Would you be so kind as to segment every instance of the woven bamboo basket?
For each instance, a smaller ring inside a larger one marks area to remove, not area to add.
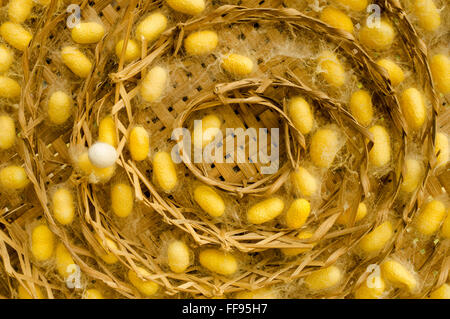
[[[48,298],[81,298],[87,289],[96,288],[107,298],[140,298],[145,297],[128,281],[127,272],[142,267],[150,273],[144,278],[159,284],[155,298],[232,298],[239,292],[268,287],[280,298],[353,298],[355,291],[370,274],[366,269],[371,265],[379,265],[388,258],[399,260],[413,270],[421,288],[413,293],[403,289],[389,288],[385,298],[423,298],[448,281],[450,268],[449,241],[437,235],[425,238],[416,233],[413,221],[429,198],[438,198],[448,205],[449,173],[445,166],[436,167],[435,142],[436,131],[450,133],[449,97],[436,91],[429,65],[429,55],[442,50],[448,54],[449,12],[443,1],[436,3],[442,8],[442,25],[437,33],[429,35],[418,27],[408,6],[396,0],[374,1],[394,25],[396,33],[394,44],[387,52],[378,53],[363,47],[357,36],[328,25],[318,18],[327,1],[207,1],[205,12],[191,18],[173,10],[162,1],[52,1],[47,7],[35,4],[31,17],[23,23],[34,35],[29,47],[22,53],[15,52],[16,60],[9,73],[21,83],[22,93],[17,101],[3,99],[2,112],[12,114],[17,124],[18,141],[11,150],[1,152],[2,164],[13,163],[24,166],[31,184],[20,192],[2,192],[0,199],[0,297],[17,299],[19,285],[36,298],[40,293]],[[194,120],[213,113],[220,117],[223,128],[280,128],[279,171],[269,175],[262,174],[260,162],[239,163],[234,157],[232,163],[177,163],[178,185],[172,192],[165,192],[154,182],[152,155],[159,150],[170,151],[177,142],[170,139],[173,129],[180,127],[191,129]],[[316,126],[331,125],[340,131],[344,142],[331,168],[316,171],[321,181],[320,195],[311,199],[312,212],[304,227],[315,231],[310,239],[297,239],[300,230],[288,229],[280,219],[260,225],[248,224],[244,215],[249,206],[271,195],[279,196],[288,204],[296,197],[289,176],[294,169],[309,163],[310,135],[303,136],[294,126],[287,110],[287,102],[293,95],[302,95],[313,105]],[[99,121],[106,115],[113,115],[119,139],[115,174],[107,183],[93,183],[76,169],[74,157],[80,149],[90,147],[97,139]],[[101,21],[106,30],[104,38],[96,44],[78,46],[94,63],[94,69],[86,79],[80,80],[63,64],[59,53],[62,46],[73,43],[66,25],[67,7],[71,3],[80,5],[82,20]],[[392,138],[392,159],[387,168],[378,171],[369,167],[368,154],[373,144],[373,137],[367,128],[359,124],[349,110],[348,101],[352,92],[362,87],[372,93],[375,109],[374,123],[383,123]],[[409,129],[399,106],[399,89],[392,86],[386,71],[375,62],[382,54],[394,58],[407,72],[406,85],[418,85],[426,96],[428,117],[420,132]],[[46,223],[58,242],[63,243],[80,270],[81,287],[70,288],[56,270],[54,258],[39,263],[30,252],[31,230],[40,223]],[[132,39],[136,22],[157,9],[169,18],[168,27],[156,41],[142,49],[140,58],[127,64],[113,52],[118,38]],[[333,50],[344,63],[348,78],[346,85],[339,90],[328,87],[317,73],[315,61],[319,52],[325,49]],[[75,106],[69,125],[49,125],[45,109],[49,93],[58,87],[71,91]],[[233,253],[240,267],[233,276],[222,276],[209,271],[199,264],[198,253],[207,246]],[[169,72],[169,83],[161,100],[155,103],[144,103],[139,94],[139,83],[151,66],[164,66]],[[214,187],[227,203],[226,216],[216,219],[208,217],[193,200],[193,188],[202,183]],[[189,57],[183,49],[183,39],[191,32],[206,29],[217,31],[220,41],[214,53],[201,57]],[[63,226],[56,221],[51,209],[50,196],[62,184],[75,194],[76,218],[70,226]],[[358,244],[364,236],[387,219],[393,220],[394,235],[376,256],[363,256],[358,251]],[[126,182],[133,186],[135,201],[132,215],[124,219],[111,213],[110,188],[114,181]],[[340,283],[331,289],[315,292],[307,289],[303,280],[312,272],[333,265],[339,267],[344,275]],[[235,79],[220,68],[221,58],[229,52],[239,52],[251,57],[256,68],[250,77]],[[401,192],[405,157],[411,153],[418,154],[426,169],[418,188],[407,196]],[[191,250],[191,264],[185,272],[173,273],[167,265],[166,246],[173,239],[183,239]],[[151,149],[147,161],[132,161],[127,145],[129,133],[134,124],[143,126],[149,132]],[[112,240],[118,247],[110,251],[120,261],[110,266],[100,258],[103,248],[96,238]],[[362,221],[355,222],[356,209],[361,201],[366,201],[369,213]],[[352,222],[346,226],[338,225],[337,220],[346,209],[352,210]],[[284,248],[303,248],[307,252],[288,258],[279,251]],[[347,12],[355,23],[362,23],[368,13]],[[0,19],[7,21],[7,3],[3,3]]]

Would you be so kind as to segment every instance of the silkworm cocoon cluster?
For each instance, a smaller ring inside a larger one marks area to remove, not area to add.
[[[140,88],[140,93],[145,102],[154,102],[158,100],[162,95],[167,84],[168,75],[167,71],[163,68],[159,66],[155,66],[147,73],[145,77],[142,81]]]
[[[97,289],[87,289],[84,293],[82,298],[85,299],[104,299],[104,298],[101,292]]]
[[[10,148],[14,145],[16,140],[15,123],[13,119],[8,115],[0,115],[0,128],[1,126],[0,135],[0,148],[1,150],[5,150]]]
[[[338,152],[340,147],[339,134],[335,130],[328,128],[321,128],[315,132],[311,140],[310,150],[310,154],[312,162],[317,166],[322,168],[326,168],[330,167],[334,160]]]
[[[417,286],[417,281],[415,277],[414,273],[409,270],[403,265],[395,260],[389,259],[382,263],[380,267],[383,278],[391,283],[395,286],[401,288],[407,288],[411,292],[415,290]]]
[[[213,272],[226,276],[234,274],[238,268],[238,264],[236,258],[231,254],[215,249],[206,249],[201,251],[199,255],[199,260],[201,265],[207,269]]]
[[[433,234],[437,232],[446,214],[446,209],[445,204],[438,200],[433,200],[427,203],[423,209],[417,217],[415,222],[417,230],[424,235],[428,236]]]
[[[187,36],[184,42],[184,46],[187,54],[192,55],[203,55],[211,53],[218,45],[218,36],[216,32],[211,30],[205,30],[203,31],[194,32]]]
[[[81,78],[86,78],[90,73],[93,67],[92,63],[87,56],[78,49],[71,46],[67,46],[62,49],[61,53],[62,61],[73,73]]]
[[[444,238],[450,238],[450,213],[448,212],[447,216],[444,221],[442,225],[441,234]]]
[[[129,148],[132,159],[136,161],[142,161],[146,159],[148,155],[150,150],[150,146],[149,135],[145,128],[141,126],[136,126],[131,130],[129,138]]]
[[[3,39],[9,44],[13,47],[23,52],[28,46],[32,38],[32,34],[21,26],[20,24],[14,23],[8,21],[4,23],[0,26],[0,34]]]
[[[436,6],[433,0],[414,0],[413,7],[413,11],[418,20],[418,24],[426,31],[434,31],[438,29],[441,23],[440,14],[440,10]]]
[[[50,97],[48,103],[48,112],[49,120],[54,124],[59,125],[64,124],[68,120],[72,113],[72,108],[73,102],[71,97],[66,93],[62,91],[55,91]]]
[[[395,31],[392,25],[389,21],[385,19],[381,19],[379,22],[375,21],[370,26],[369,24],[362,27],[359,33],[359,38],[362,44],[370,49],[375,50],[384,50],[389,49],[395,37]]]
[[[331,288],[337,285],[341,280],[343,276],[342,271],[336,266],[333,265],[328,267],[315,271],[310,274],[305,278],[305,282],[307,286],[310,290],[315,291]]]
[[[385,291],[386,286],[384,281],[382,277],[378,275],[372,276],[374,275],[370,275],[357,289],[354,294],[356,299],[380,299]]]
[[[42,224],[37,226],[32,230],[31,239],[31,251],[34,257],[39,261],[43,261],[47,260],[52,257],[53,252],[54,248],[54,235],[48,227],[47,225]]]
[[[221,65],[224,70],[233,75],[237,77],[243,77],[248,75],[253,72],[254,65],[252,60],[248,57],[242,55],[236,54],[230,54],[223,58]]]
[[[408,125],[413,129],[417,129],[421,128],[425,121],[427,116],[426,112],[426,108],[424,102],[422,94],[415,88],[408,88],[402,92],[400,99],[400,103],[403,114]]]
[[[178,180],[175,165],[169,153],[161,151],[156,153],[153,158],[153,170],[156,180],[161,188],[165,191],[168,192],[174,189],[177,184]]]
[[[30,181],[27,176],[25,169],[19,166],[13,165],[8,166],[4,167],[0,170],[0,186],[6,189],[11,190],[18,190],[22,189],[28,185]]]
[[[75,212],[74,199],[72,194],[70,190],[64,187],[61,187],[55,191],[52,197],[52,210],[56,220],[63,225],[68,225],[72,223],[74,218]]]
[[[430,65],[431,70],[432,74],[437,90],[444,94],[450,93],[450,61],[449,57],[443,54],[436,54],[431,58]]]
[[[387,71],[391,84],[395,86],[399,84],[403,81],[405,76],[403,70],[393,61],[389,59],[379,59],[376,63]]]
[[[128,216],[132,213],[133,209],[134,196],[132,187],[127,184],[123,183],[115,183],[111,188],[111,207],[113,212],[119,217],[124,218]]]
[[[105,33],[104,27],[100,23],[94,22],[79,22],[76,26],[72,28],[71,33],[72,38],[74,42],[81,44],[91,44],[99,42],[103,37]]]
[[[109,264],[115,264],[118,260],[118,258],[110,251],[115,251],[119,250],[117,245],[114,241],[107,237],[105,237],[105,241],[103,242],[99,235],[95,235],[96,240],[97,240],[102,247],[104,251],[103,252],[99,257],[106,263]]]
[[[341,87],[345,83],[346,79],[345,71],[343,66],[334,53],[330,51],[322,51],[318,58],[318,65],[319,71],[322,75],[328,84],[335,87]]]
[[[235,296],[235,299],[277,299],[277,295],[273,289],[264,287],[265,288],[254,289],[256,290],[238,292]]]
[[[98,139],[99,142],[101,142],[109,144],[115,148],[117,147],[117,137],[115,124],[113,119],[112,116],[107,116],[101,120],[99,124]]]
[[[351,220],[351,215],[352,213],[350,209],[347,209],[340,215],[336,221],[338,224],[345,225],[349,225]],[[361,202],[360,202],[358,206],[357,211],[355,218],[355,223],[363,219],[367,214],[367,207],[365,203]]]
[[[278,216],[283,212],[284,206],[284,201],[276,196],[271,198],[267,199],[255,204],[248,209],[247,214],[247,219],[249,223],[256,224],[261,224],[272,220]]]
[[[18,288],[18,298],[21,299],[35,299],[35,297],[30,294],[22,285],[19,285]],[[36,286],[34,286],[35,290],[34,292],[36,296],[36,299],[45,299],[45,298],[40,288]]]
[[[212,217],[219,217],[223,215],[225,211],[225,204],[222,198],[212,187],[204,185],[200,185],[195,188],[194,193],[194,199],[199,206]]]
[[[21,88],[18,82],[11,78],[6,76],[0,76],[0,97],[5,98],[16,98],[20,96],[21,92]]]
[[[118,157],[118,155],[114,147],[107,143],[100,142],[96,142],[89,148],[88,152],[88,156],[90,161],[95,167],[100,168],[106,168],[110,167],[114,164]]]
[[[141,53],[140,45],[134,40],[132,39],[128,39],[128,40],[124,55],[124,62],[126,63],[137,59],[140,57]],[[124,43],[124,39],[118,41],[115,47],[115,52],[119,59],[120,58],[122,53]]]
[[[33,7],[33,1],[31,0],[10,0],[9,2],[8,9],[8,13],[9,19],[13,22],[17,23],[21,23],[25,21],[30,15]]]
[[[6,46],[4,45],[0,45],[0,72],[5,72],[9,69],[12,64],[14,60],[14,58],[13,54],[10,49]]]
[[[309,201],[302,199],[296,199],[290,206],[286,213],[285,221],[286,219],[286,225],[290,228],[298,228],[302,227],[305,223],[309,215],[311,210]]]
[[[182,240],[176,240],[171,242],[168,246],[167,250],[168,262],[169,267],[173,272],[177,273],[181,273],[185,271],[189,267],[190,263],[190,252],[188,247]]]
[[[435,143],[435,153],[437,157],[437,166],[442,166],[447,164],[449,157],[449,146],[448,137],[443,133],[439,132],[436,134]]]
[[[162,13],[158,12],[154,12],[145,18],[137,25],[136,32],[136,39],[140,41],[144,40],[148,42],[151,42],[157,39],[166,28],[167,26],[167,19]]]
[[[186,14],[191,15],[196,15],[204,11],[205,7],[205,3],[204,0],[166,0],[167,3],[170,7],[176,11]]]
[[[368,126],[372,122],[373,116],[373,108],[371,95],[365,90],[358,90],[353,93],[350,99],[350,110],[352,114],[359,123],[364,126]]]
[[[115,170],[115,165],[104,168],[99,168],[94,166],[91,162],[89,158],[88,152],[87,151],[80,154],[77,158],[75,163],[77,167],[83,174],[88,176],[91,183],[105,182],[109,180],[114,174]]]
[[[383,249],[392,237],[394,233],[392,225],[390,221],[386,221],[378,226],[362,238],[359,244],[360,249],[367,254],[377,253]]]
[[[58,242],[56,249],[55,256],[56,268],[60,276],[64,278],[68,277],[71,274],[75,271],[75,268],[71,268],[76,266],[74,261],[71,255],[64,245],[65,244],[59,243]]]
[[[282,248],[281,251],[283,254],[289,257],[291,256],[295,256],[299,254],[303,253],[310,250],[312,248]],[[308,230],[303,230],[305,231],[301,231],[296,237],[299,239],[307,239],[312,237],[314,233],[313,232]],[[313,245],[316,243],[312,243]]]
[[[383,126],[375,125],[368,130],[373,134],[374,144],[372,148],[369,153],[369,162],[376,167],[380,167],[386,165],[390,161],[391,157],[391,146],[390,137],[387,131]]]
[[[349,16],[340,10],[333,7],[327,7],[322,10],[320,17],[321,20],[335,28],[339,29],[344,30],[350,33],[353,33],[353,24]]]
[[[193,143],[196,148],[203,148],[213,142],[216,136],[220,132],[221,124],[221,120],[216,116],[211,114],[206,116],[202,118],[201,122],[202,126],[198,125],[194,127],[193,136]]]
[[[317,179],[307,170],[303,167],[300,167],[291,173],[291,179],[295,189],[306,197],[310,197],[316,193],[319,187]]]
[[[304,135],[308,134],[312,130],[314,123],[314,117],[309,103],[303,98],[299,96],[294,96],[296,97],[291,98],[288,104],[289,115],[295,127]]]
[[[136,289],[146,297],[154,295],[158,290],[159,286],[158,284],[150,280],[142,279],[139,277],[146,277],[151,276],[149,272],[143,268],[141,267],[137,267],[137,271],[138,273],[130,269],[128,273],[128,277],[130,281]]]
[[[355,11],[360,11],[364,10],[367,6],[368,3],[367,0],[338,0],[336,1],[345,6],[346,6]]]
[[[424,167],[422,162],[412,158],[408,158],[405,162],[406,172],[404,176],[403,175],[403,180],[401,186],[401,190],[408,193],[414,191],[418,187],[421,182],[424,175]]]
[[[450,285],[445,283],[435,290],[430,294],[430,299],[450,299]]]

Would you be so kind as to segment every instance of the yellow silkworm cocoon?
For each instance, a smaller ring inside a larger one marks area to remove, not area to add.
[[[194,199],[199,206],[212,217],[219,217],[223,215],[225,211],[225,203],[221,197],[212,187],[204,185],[200,185],[195,188],[194,193]]]
[[[424,175],[424,167],[422,162],[412,158],[408,158],[405,162],[406,172],[404,176],[403,175],[403,180],[401,186],[401,190],[405,192],[413,192],[419,185]]]
[[[365,9],[366,9],[368,3],[367,0],[338,0],[336,1],[345,6],[346,6],[355,11],[362,11]]]
[[[167,248],[168,262],[169,267],[173,272],[178,273],[182,273],[187,269],[190,264],[190,254],[188,246],[182,241],[178,240],[171,242]]]
[[[184,46],[186,51],[189,55],[203,55],[211,53],[218,45],[218,36],[216,32],[211,30],[203,30],[205,31],[200,31],[192,33],[188,36],[186,38],[184,42]]]
[[[168,75],[167,71],[163,68],[159,66],[155,66],[147,73],[141,84],[140,88],[140,92],[143,99],[147,102],[154,102],[158,100],[162,95],[165,88],[167,84]]]
[[[410,292],[415,290],[417,286],[417,282],[415,277],[413,273],[400,263],[396,261],[392,260],[387,260],[381,264],[381,273],[384,279],[389,281],[395,286],[401,288],[408,288]]]
[[[428,236],[433,234],[437,232],[439,228],[441,223],[445,217],[446,213],[446,209],[445,204],[438,200],[433,200],[426,204],[424,208],[421,212],[417,217],[416,222],[416,229],[421,233]]]
[[[23,51],[27,48],[32,38],[32,34],[25,29],[19,24],[10,22],[9,21],[4,23],[0,26],[0,34],[7,43],[18,50]]]
[[[359,38],[362,44],[370,49],[377,50],[384,50],[389,49],[395,37],[395,32],[393,26],[388,20],[382,19],[378,22],[372,22],[371,25],[366,25],[362,27],[359,34]]]
[[[132,187],[126,184],[122,183],[115,183],[111,188],[111,203],[112,211],[119,217],[124,218],[130,215],[133,210],[134,196]]]
[[[350,33],[353,33],[353,25],[352,20],[349,18],[350,17],[340,10],[333,7],[327,7],[322,10],[320,17],[321,20],[333,27],[339,29],[344,30]]]
[[[18,23],[22,23],[30,16],[33,6],[33,1],[31,0],[10,0],[9,3],[8,9],[8,13],[9,19],[13,22]]]
[[[84,152],[77,158],[76,163],[77,167],[81,172],[89,177],[89,181],[92,183],[105,182],[109,180],[113,176],[115,171],[115,165],[109,167],[103,168],[99,168],[94,166],[89,159],[88,152]]]
[[[310,150],[310,154],[312,162],[317,166],[322,168],[326,168],[330,167],[333,162],[340,147],[339,136],[335,130],[326,128],[323,128],[316,131],[311,140]]]
[[[194,128],[193,135],[193,143],[196,148],[203,148],[213,142],[216,136],[220,131],[221,124],[221,120],[216,116],[211,114],[206,116],[202,118],[201,122],[201,126],[197,124]]]
[[[351,95],[350,102],[350,110],[352,114],[359,123],[364,126],[368,126],[372,122],[373,116],[373,108],[371,95],[365,90],[358,90]]]
[[[395,86],[399,84],[403,81],[405,76],[403,70],[396,63],[389,59],[379,59],[376,63],[387,71],[391,84]]]
[[[201,251],[199,255],[199,260],[201,265],[211,271],[226,276],[234,274],[238,268],[238,264],[236,258],[231,254],[215,249],[206,249]]]
[[[294,125],[303,135],[308,134],[312,130],[314,122],[314,117],[309,104],[306,100],[299,96],[297,96],[290,99],[288,106],[289,115]]]
[[[178,179],[175,165],[169,153],[161,151],[156,153],[153,159],[153,171],[157,181],[160,187],[166,192],[170,191],[176,187]]]
[[[312,248],[284,248],[280,249],[283,254],[289,257],[291,256],[295,256],[299,254],[303,253],[310,250]],[[303,230],[305,231],[301,231],[296,237],[299,239],[307,239],[312,237],[314,233],[308,230]],[[316,243],[312,243],[313,245]]]
[[[318,183],[315,177],[311,174],[303,167],[299,167],[299,168],[291,173],[291,179],[294,186],[296,190],[305,196],[309,197],[316,193],[318,189]]]
[[[376,276],[370,275],[358,288],[355,292],[355,299],[380,299],[384,293],[386,285],[384,281],[381,276]]]
[[[336,221],[338,224],[345,225],[349,225],[351,220],[351,213],[352,213],[350,209],[347,209],[340,215]],[[364,202],[360,202],[358,206],[357,211],[355,218],[355,223],[363,219],[367,214],[367,207]]]
[[[345,71],[343,66],[334,53],[330,51],[323,51],[320,55],[318,59],[318,70],[322,75],[328,84],[335,87],[340,87],[345,83],[346,79]]]
[[[1,150],[5,150],[10,148],[15,144],[16,136],[15,127],[15,123],[13,119],[9,116],[7,115],[0,115],[0,128],[1,126],[0,135],[0,148]]]
[[[436,134],[435,145],[435,153],[437,156],[437,166],[446,165],[448,161],[449,155],[449,148],[448,137],[443,133],[440,132]]]
[[[58,244],[56,248],[55,256],[56,268],[59,274],[64,278],[68,277],[71,274],[75,271],[75,268],[71,268],[76,265],[71,255],[64,245],[62,243],[58,243]]]
[[[290,206],[287,211],[285,219],[286,219],[286,225],[290,228],[298,228],[302,227],[305,223],[309,215],[311,210],[309,201],[302,199],[296,199]]]
[[[104,251],[100,256],[100,257],[104,262],[108,264],[112,264],[116,263],[119,259],[110,251],[115,251],[119,250],[117,245],[114,241],[107,237],[105,237],[105,241],[103,242],[99,235],[96,234],[95,237],[99,243],[102,247]]]
[[[284,204],[283,200],[277,197],[274,197],[267,199],[255,204],[248,209],[247,215],[247,219],[249,223],[256,224],[261,224],[272,220],[278,216],[282,213],[284,208]]]
[[[136,39],[139,41],[146,40],[147,42],[151,42],[157,39],[166,28],[167,26],[167,19],[162,13],[158,12],[154,12],[145,18],[137,25],[136,32]]]
[[[39,261],[43,261],[47,260],[52,256],[54,247],[54,235],[51,231],[47,225],[42,224],[35,227],[32,231],[31,238],[32,236],[31,243],[31,251],[34,257]]]
[[[158,284],[150,280],[142,279],[139,277],[146,277],[151,276],[149,272],[143,268],[141,267],[137,267],[138,274],[134,271],[130,269],[128,273],[128,277],[130,281],[136,289],[146,297],[154,295],[157,291],[159,287]]]
[[[256,290],[238,292],[235,296],[235,299],[277,299],[277,296],[275,292],[270,288],[268,288],[264,287],[266,288],[254,289]]]
[[[131,130],[129,138],[129,148],[131,155],[132,159],[136,161],[142,161],[146,159],[150,150],[150,146],[149,135],[145,128],[141,126],[136,126]]]
[[[381,251],[392,237],[394,233],[393,228],[391,222],[387,221],[378,226],[362,238],[359,244],[359,248],[367,254],[375,253]]]
[[[449,57],[443,54],[437,54],[432,57],[430,62],[430,66],[432,74],[437,90],[444,94],[450,93],[450,61]]]
[[[105,30],[103,26],[99,23],[95,22],[80,22],[72,29],[71,34],[73,41],[80,44],[91,44],[99,42],[105,34]]]
[[[0,44],[0,72],[5,72],[9,69],[12,64],[14,60],[14,58],[13,54],[9,48],[7,46],[3,45]]]
[[[441,23],[440,14],[440,10],[436,6],[433,0],[414,0],[413,9],[414,13],[418,20],[418,24],[426,31],[434,31],[438,29]]]
[[[253,70],[254,65],[252,60],[245,56],[237,54],[230,54],[225,57],[222,61],[221,65],[224,70],[233,75],[239,77],[243,77],[249,75]]]
[[[192,15],[196,15],[204,11],[205,7],[205,3],[204,0],[166,0],[167,4],[174,10],[185,14]]]
[[[446,217],[443,223],[441,231],[441,235],[445,238],[450,238],[450,212],[448,212]]]
[[[408,125],[413,129],[419,129],[424,123],[427,117],[425,104],[424,103],[422,94],[415,88],[408,88],[402,92],[400,99],[400,103],[403,114]]]
[[[21,87],[17,81],[6,76],[0,76],[0,97],[5,98],[16,98],[20,96],[21,92]]]
[[[62,49],[61,54],[62,60],[65,65],[76,75],[82,78],[87,78],[90,73],[93,67],[93,66],[89,58],[78,49],[71,46],[67,46]]]
[[[380,167],[386,165],[390,161],[391,157],[391,146],[390,137],[387,131],[383,126],[375,125],[368,130],[373,134],[374,142],[373,146],[369,153],[369,162],[376,167]]]
[[[115,148],[117,147],[117,137],[115,124],[113,119],[112,116],[107,116],[101,120],[99,126],[98,137],[98,141],[101,142],[109,144]]]
[[[437,289],[433,291],[430,295],[430,299],[450,299],[450,285],[445,283]]]
[[[0,184],[3,188],[11,190],[17,190],[22,189],[28,185],[30,181],[27,176],[25,169],[19,166],[13,165],[8,166],[4,167],[0,170]]]
[[[48,113],[50,121],[56,125],[60,125],[66,122],[72,113],[72,107],[73,103],[72,99],[69,95],[62,91],[56,91],[50,96],[48,104]]]
[[[97,289],[87,289],[83,295],[83,299],[104,299],[104,298],[101,292]]]
[[[64,225],[71,224],[74,218],[75,213],[75,209],[73,196],[70,190],[66,188],[62,187],[55,191],[52,197],[52,210],[56,220],[60,223]]]
[[[337,285],[341,281],[342,277],[342,272],[338,267],[334,266],[330,266],[325,268],[315,271],[310,274],[305,278],[305,282],[309,289],[314,291],[326,289],[330,288]]]
[[[22,285],[19,285],[18,288],[18,298],[21,299],[35,299]],[[35,289],[36,299],[41,299],[45,299],[45,298],[40,288],[36,286],[34,286]]]
[[[128,40],[124,55],[124,62],[126,63],[137,59],[140,57],[141,53],[140,45],[134,40],[132,39],[128,39]],[[122,53],[124,42],[123,38],[122,40],[118,41],[116,45],[115,50],[116,55],[120,58]]]

